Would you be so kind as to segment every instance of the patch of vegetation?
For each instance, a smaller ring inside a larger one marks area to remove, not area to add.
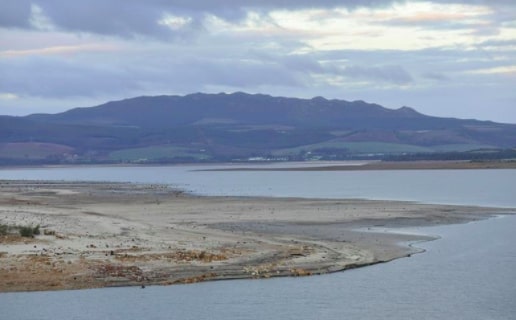
[[[437,152],[443,153],[450,152],[467,152],[475,150],[486,149],[493,149],[494,147],[490,145],[474,144],[448,144],[446,145],[442,145],[432,146],[431,148],[435,150]]]
[[[211,158],[204,150],[199,149],[179,147],[167,145],[162,146],[154,146],[142,148],[125,149],[112,152],[108,155],[111,160],[122,161],[153,161],[166,159],[183,158],[187,157],[196,160],[203,160]]]
[[[6,235],[9,231],[9,226],[4,224],[0,224],[0,235]]]
[[[425,153],[421,153],[398,155],[392,155],[384,157],[382,160],[391,161],[407,161],[430,160],[466,160],[479,162],[482,161],[494,161],[494,160],[510,162],[516,160],[516,149],[481,149],[479,150],[474,150],[466,152],[453,152]]]
[[[38,224],[37,226],[33,227],[32,225],[22,226],[15,226],[4,224],[0,224],[0,235],[18,234],[23,237],[33,237],[36,235],[40,235],[41,231],[40,230],[40,225]]]
[[[73,148],[63,145],[51,143],[23,142],[18,142],[14,143],[10,143],[4,144],[0,148],[0,158],[17,159],[24,159],[41,160],[51,158],[61,158],[64,154],[73,152]]]
[[[412,153],[429,153],[434,151],[429,148],[412,145],[369,141],[370,142],[350,142],[335,140],[309,145],[306,145],[294,148],[285,149],[274,151],[273,154],[278,156],[287,155],[293,155],[305,152],[324,151],[336,153],[334,152],[339,149],[353,155],[362,154],[389,154]]]
[[[35,226],[37,227],[27,226],[25,226],[19,227],[19,230],[20,236],[25,237],[33,237],[40,234],[40,225]]]

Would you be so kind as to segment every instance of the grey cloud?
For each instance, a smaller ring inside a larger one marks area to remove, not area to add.
[[[263,86],[301,87],[305,85],[303,76],[297,70],[291,70],[280,64],[263,61],[250,61],[246,59],[208,58],[198,58],[179,53],[180,55],[157,59],[147,59],[150,57],[118,57],[116,61],[97,61],[95,57],[78,62],[45,57],[28,57],[13,59],[0,60],[0,69],[2,73],[0,80],[0,92],[7,92],[27,96],[51,98],[92,97],[104,95],[122,95],[131,96],[153,92],[160,93],[174,91],[192,92],[201,91],[210,86],[224,86],[247,89]]]
[[[456,79],[455,75],[474,70],[480,69],[500,67],[506,65],[508,61],[516,61],[516,50],[496,51],[496,57],[504,59],[495,59],[492,52],[483,50],[481,45],[478,50],[464,50],[460,48],[450,49],[439,49],[435,48],[410,51],[396,50],[376,50],[372,51],[350,50],[340,50],[321,52],[314,55],[317,60],[333,61],[346,60],[351,61],[354,65],[367,66],[374,66],[380,61],[386,64],[394,66],[398,65],[402,66],[408,70],[420,70],[417,74],[425,74],[429,69],[433,73],[445,74]]]
[[[302,70],[307,72],[318,73],[323,73],[326,69],[316,60],[310,57],[303,55],[289,55],[282,58],[283,62],[286,67],[296,70]]]
[[[2,70],[2,77],[0,77],[0,92],[8,92],[16,94],[40,97],[69,97],[92,96],[109,93],[126,92],[130,90],[134,90],[138,88],[137,83],[131,80],[130,74],[123,70],[110,68],[106,66],[87,64],[78,64],[50,58],[34,58],[32,57],[15,60],[0,60],[0,70]]]
[[[243,18],[250,9],[265,13],[270,10],[275,9],[333,8],[338,7],[356,8],[360,7],[387,6],[393,3],[406,2],[398,0],[324,0],[320,1],[306,0],[243,0],[239,1],[227,0],[206,0],[202,1],[186,0],[150,0],[146,1],[132,0],[115,0],[111,1],[99,0],[81,1],[59,0],[4,0],[0,5],[0,27],[9,27],[30,28],[31,4],[39,6],[55,25],[59,29],[70,31],[95,33],[128,37],[142,35],[163,38],[178,36],[183,36],[202,29],[203,21],[206,15],[214,15],[226,20],[237,21]],[[189,17],[192,23],[182,30],[171,30],[156,23],[164,13]],[[495,1],[478,1],[474,2],[493,6],[512,6],[514,1],[497,0]],[[454,0],[450,2],[471,3],[471,1]]]
[[[408,105],[425,114],[447,117],[474,118],[485,120],[492,120],[502,122],[509,122],[516,123],[516,114],[514,111],[514,104],[516,96],[514,94],[514,83],[500,83],[495,86],[486,86],[484,81],[477,79],[475,83],[460,84],[448,83],[443,86],[424,87],[417,90],[406,90],[392,89],[383,91],[377,90],[373,92],[364,90],[359,95],[367,95],[368,99],[379,102],[381,104],[395,108],[404,105]]]
[[[30,1],[22,0],[4,0],[0,5],[0,27],[11,27],[26,28],[30,27],[29,20],[31,12],[31,6]]]
[[[423,74],[422,73],[422,77],[428,79],[438,81],[446,81],[450,79],[443,73],[432,72],[428,72]]]
[[[399,85],[409,84],[416,81],[407,70],[413,71],[422,78],[440,81],[445,79],[444,74],[451,74],[455,80],[466,81],[456,76],[456,72],[503,65],[504,61],[480,62],[476,61],[457,63],[457,58],[464,58],[464,52],[431,49],[414,52],[392,51],[355,51],[351,50],[299,55],[272,54],[263,50],[255,49],[251,53],[244,47],[234,45],[209,48],[175,47],[172,52],[168,45],[152,47],[137,54],[114,52],[106,59],[105,54],[79,56],[72,60],[44,57],[23,57],[0,60],[0,69],[2,73],[0,80],[0,92],[8,92],[48,97],[85,96],[96,96],[102,94],[125,94],[129,96],[151,92],[160,93],[173,91],[188,92],[202,91],[210,87],[229,87],[252,91],[265,86],[298,89],[317,86],[323,84],[327,76],[343,76],[349,79],[367,80],[375,84],[389,83]],[[468,53],[483,58],[482,52]],[[349,61],[349,67],[342,67],[343,60]],[[384,61],[384,65],[378,65],[378,61]]]
[[[188,30],[195,31],[201,28],[204,17],[208,14],[214,15],[227,20],[236,21],[246,16],[247,10],[252,9],[265,12],[275,8],[295,9],[308,8],[323,8],[368,6],[388,4],[393,0],[370,0],[366,1],[352,0],[345,1],[329,0],[315,2],[310,0],[288,1],[261,0],[224,1],[208,0],[203,1],[183,0],[150,0],[146,1],[132,0],[116,0],[110,1],[100,0],[80,1],[58,0],[5,0],[0,5],[0,27],[8,27],[31,28],[29,21],[31,16],[31,5],[37,5],[54,24],[59,29],[70,31],[86,32],[122,36],[128,36],[143,35],[157,37],[173,36],[181,32],[171,30],[156,23],[165,13],[190,17],[192,22]]]
[[[494,46],[495,47],[505,47],[516,46],[516,39],[512,40],[489,40],[479,43],[479,46],[484,47]]]
[[[322,51],[298,50],[305,46],[296,35],[257,35],[223,34],[209,37],[199,37],[199,41],[188,42],[146,41],[115,41],[122,44],[119,52],[83,52],[70,55],[8,57],[0,58],[0,92],[36,97],[46,101],[75,101],[79,98],[101,97],[109,99],[151,94],[186,93],[215,90],[239,90],[297,96],[322,96],[349,99],[365,99],[382,104],[391,101],[394,108],[403,105],[426,106],[428,114],[434,108],[422,91],[432,91],[432,95],[453,94],[453,89],[468,87],[470,96],[462,97],[457,90],[455,100],[459,106],[461,98],[481,106],[477,99],[488,82],[493,89],[489,97],[493,97],[498,89],[514,100],[514,79],[491,74],[467,74],[471,70],[495,68],[516,60],[515,41],[489,41],[478,44],[479,50],[465,50],[459,46],[452,49],[398,50],[356,50]],[[254,8],[261,14],[272,8],[332,7],[345,5],[385,5],[391,1],[320,1],[240,1],[237,6],[233,1],[164,1],[154,0],[146,1],[126,0],[102,1],[98,0],[82,1],[33,0],[54,23],[59,30],[86,32],[127,37],[144,35],[163,38],[189,36],[203,28],[202,22],[206,14],[214,14],[222,18],[234,21],[243,18],[249,8]],[[23,0],[0,0],[0,27],[30,28],[29,19],[31,2]],[[192,23],[183,30],[173,31],[155,23],[165,13],[193,18]],[[332,84],[329,79],[341,76],[347,79],[367,80],[372,85],[344,87]],[[411,84],[421,79],[426,79],[410,90],[389,86],[390,93],[380,94],[384,83],[400,85]],[[113,41],[105,37],[96,37],[100,43]],[[443,108],[452,104],[441,98]],[[493,1],[484,1],[485,5],[495,5]],[[508,4],[498,1],[499,5],[505,8]],[[304,54],[289,54],[292,52],[311,52]],[[448,77],[454,81],[444,81]]]
[[[361,65],[374,65],[381,61],[386,64],[391,65],[401,65],[406,66],[411,69],[417,69],[423,66],[426,68],[432,68],[436,65],[449,64],[458,68],[463,64],[457,61],[461,59],[476,57],[485,57],[484,53],[480,51],[466,51],[460,48],[450,49],[428,48],[430,49],[410,50],[367,50],[369,51],[348,49],[349,50],[338,50],[319,52],[314,55],[320,60],[340,60],[359,61]]]
[[[279,54],[273,54],[254,51],[252,56],[259,60],[266,61],[276,64],[289,71],[294,72],[310,74],[311,73],[320,73],[329,72],[328,68],[323,67],[313,56],[304,54],[285,54],[287,55]]]
[[[180,36],[184,35],[201,28],[201,24],[199,17],[189,12],[151,2],[135,1],[64,1],[58,5],[50,5],[48,1],[36,0],[38,5],[57,27],[67,30],[88,32],[100,34],[115,35],[129,37],[140,35],[146,35],[161,38],[161,37]],[[177,30],[172,30],[165,26],[157,23],[166,14],[186,15],[191,18],[191,22],[184,28]]]
[[[294,72],[290,72],[282,66],[272,63],[260,61],[248,61],[236,59],[225,60],[197,59],[193,58],[184,60],[174,66],[176,70],[181,76],[180,81],[188,81],[191,85],[200,82],[204,85],[218,85],[235,86],[245,88],[255,86],[265,85],[302,86],[302,83]]]
[[[56,25],[61,26],[67,29],[80,31],[84,30],[96,33],[115,34],[127,36],[136,32],[144,34],[163,33],[162,27],[155,23],[159,18],[159,11],[148,8],[141,10],[137,4],[129,9],[125,5],[121,4],[115,7],[111,1],[104,1],[92,4],[90,1],[66,1],[58,6],[47,6],[43,3],[38,4]]]
[[[58,30],[92,33],[128,37],[143,35],[158,38],[165,38],[178,36],[198,30],[202,27],[202,19],[203,12],[192,11],[187,7],[178,7],[173,2],[159,1],[137,1],[133,0],[121,1],[103,1],[99,0],[85,1],[35,0],[31,1],[19,0],[12,1],[0,4],[0,27],[34,28],[30,22],[32,5],[37,5]],[[179,30],[173,30],[157,23],[166,14],[170,14],[189,17],[192,21],[186,27]]]
[[[374,67],[366,66],[368,67],[360,66],[350,66],[345,68],[341,73],[345,76],[349,78],[354,78],[387,82],[401,85],[406,84],[413,82],[413,78],[407,71],[400,66],[384,66]]]
[[[395,51],[356,51],[350,50],[286,56],[257,48],[251,55],[245,46],[233,45],[229,47],[222,45],[206,52],[204,47],[197,48],[176,46],[172,49],[168,46],[158,43],[148,44],[148,50],[140,50],[138,54],[114,52],[106,60],[105,53],[75,56],[71,59],[60,59],[48,57],[21,57],[0,59],[0,92],[16,93],[24,98],[8,102],[35,106],[24,97],[40,97],[48,105],[57,100],[68,107],[77,106],[79,100],[96,99],[96,103],[82,104],[89,106],[109,100],[141,95],[166,94],[183,94],[200,91],[237,91],[258,92],[286,96],[308,97],[320,95],[330,98],[353,100],[363,99],[392,107],[410,105],[425,113],[450,116],[460,116],[459,106],[476,106],[475,117],[492,118],[499,115],[493,113],[495,102],[498,109],[514,110],[514,78],[500,78],[496,75],[476,74],[462,75],[458,74],[464,69],[495,66],[503,62],[456,62],[460,58],[483,57],[481,52],[429,49],[415,52]],[[323,83],[326,75],[340,75],[350,79],[367,79],[372,85],[347,87]],[[419,78],[437,78],[448,74],[454,81],[427,81],[422,86],[409,90],[395,86],[384,89],[382,83],[407,84],[417,81],[407,70]],[[351,65],[346,70],[341,67],[344,60]],[[45,109],[41,103],[39,113]],[[382,61],[385,65],[378,65],[378,61]]]

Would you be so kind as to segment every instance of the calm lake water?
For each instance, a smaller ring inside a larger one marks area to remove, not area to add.
[[[1,319],[222,319],[465,319],[516,319],[516,216],[507,216],[468,224],[404,230],[412,232],[441,236],[439,240],[415,244],[428,252],[384,264],[317,277],[215,282],[164,287],[122,288],[91,290],[0,294]],[[334,198],[356,198],[410,200],[433,203],[477,204],[504,207],[516,207],[516,170],[391,171],[337,172],[190,172],[198,166],[176,166],[172,167],[113,167],[0,170],[0,179],[33,179],[127,181],[172,184],[200,194],[235,195],[261,195]]]
[[[430,203],[479,205],[505,207],[516,207],[516,170],[404,170],[370,171],[220,171],[193,171],[201,169],[221,168],[225,166],[184,166],[144,167],[80,167],[0,170],[0,179],[37,179],[103,181],[124,181],[150,183],[167,183],[194,193],[206,195],[232,195],[257,196],[331,198],[355,198],[416,201]]]

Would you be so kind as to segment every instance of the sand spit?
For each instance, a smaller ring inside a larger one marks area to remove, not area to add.
[[[516,169],[516,161],[480,161],[476,162],[472,161],[373,161],[358,165],[334,164],[308,165],[304,166],[300,161],[297,166],[272,167],[274,166],[254,166],[246,167],[242,166],[230,168],[210,169],[202,169],[198,171],[353,171],[376,170],[459,170],[482,169]]]
[[[387,261],[412,254],[415,249],[399,246],[400,242],[423,239],[418,236],[365,232],[357,231],[362,228],[412,226],[456,223],[485,218],[490,215],[511,212],[506,209],[424,204],[390,201],[298,199],[292,198],[204,197],[191,196],[165,186],[115,183],[26,181],[0,181],[0,225],[15,226],[40,226],[41,234],[33,238],[22,237],[12,231],[5,235],[0,235],[0,292],[73,289],[115,286],[186,283],[210,280],[245,278],[266,278],[278,276],[301,276],[327,273]]]

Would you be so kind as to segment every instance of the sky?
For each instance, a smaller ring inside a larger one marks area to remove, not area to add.
[[[408,106],[426,114],[444,117],[471,118],[516,124],[516,0],[426,1],[359,0],[241,0],[91,0],[87,1],[53,0],[0,0],[0,115],[24,115],[34,113],[55,113],[77,107],[93,106],[109,101],[144,95],[181,95],[198,92],[213,93],[238,91],[302,98],[321,96],[329,99],[362,100],[393,108]]]

